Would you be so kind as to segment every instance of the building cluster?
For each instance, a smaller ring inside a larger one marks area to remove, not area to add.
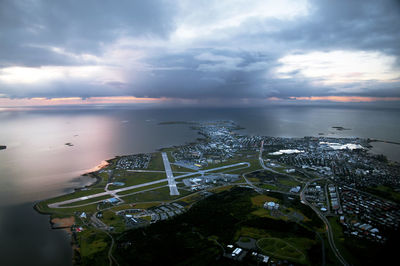
[[[343,215],[340,219],[341,222],[345,228],[345,233],[355,236],[380,242],[385,241],[385,233],[399,228],[400,214],[400,206],[391,202],[382,200],[369,194],[359,191],[346,186],[341,188],[340,195],[342,203]]]
[[[149,216],[148,212],[146,210],[140,209],[124,209],[126,210],[119,211],[115,214],[122,216],[124,219],[125,223],[127,227],[135,227],[142,226],[147,224],[147,221],[142,217]]]
[[[257,262],[257,266],[259,263],[266,264],[267,264],[272,261],[270,261],[270,257],[261,253],[257,252],[252,249],[249,250],[245,248],[235,246],[231,244],[228,244],[225,249],[226,252],[225,252],[224,256],[231,259],[238,261],[242,261],[243,260],[245,256],[249,254],[253,259],[253,260]],[[282,263],[283,261],[278,260],[278,265],[283,265]],[[287,265],[287,260],[286,263]],[[273,265],[275,264],[270,264]]]
[[[116,169],[132,170],[135,169],[146,169],[151,159],[151,154],[137,154],[135,155],[123,156],[123,157],[119,159],[116,165]]]
[[[339,213],[341,214],[342,212],[340,204],[340,200],[338,195],[337,188],[335,185],[331,184],[328,185],[328,190],[330,201],[331,211],[337,214]]]
[[[302,170],[329,179],[328,183],[324,181],[315,182],[308,186],[305,192],[306,199],[326,215],[338,215],[346,233],[351,236],[384,242],[387,230],[398,229],[400,218],[399,206],[393,203],[379,199],[361,191],[366,188],[379,185],[385,185],[400,190],[400,167],[395,164],[388,164],[383,156],[375,155],[368,153],[369,141],[365,139],[353,138],[309,137],[299,138],[289,138],[241,135],[234,131],[239,128],[231,121],[199,123],[195,128],[203,138],[196,143],[178,147],[171,153],[175,165],[196,170],[211,164],[218,164],[251,151],[257,152],[263,142],[263,154],[267,159],[267,167],[274,167],[280,164],[290,167],[284,171],[289,174]],[[183,180],[184,186],[192,191],[205,189],[211,186],[237,181],[239,176],[219,173],[203,173],[197,176]],[[144,215],[151,216],[151,223],[171,218],[184,211],[184,207],[177,203],[173,203],[149,209],[145,212],[131,213],[123,213],[127,222],[133,223]],[[121,157],[117,163],[117,169],[146,169],[152,157],[148,153]],[[276,211],[280,206],[273,202],[267,202],[264,208]],[[231,257],[240,257],[241,253],[240,249],[233,249]],[[301,191],[301,186],[291,187],[290,192],[297,193]],[[234,251],[239,254],[234,255]]]
[[[183,181],[184,185],[192,191],[194,191],[206,189],[212,186],[219,186],[239,180],[239,176],[235,174],[213,173],[206,175],[198,176],[191,178],[183,179]]]
[[[229,251],[225,253],[225,257],[229,257],[228,258],[240,261],[246,256],[247,252],[247,251],[239,247],[235,247],[234,245],[230,244],[228,245],[227,245],[225,250]]]
[[[305,192],[305,196],[307,200],[315,206],[319,208],[322,212],[327,212],[328,210],[327,197],[326,192],[324,188],[324,185],[316,182],[315,182],[308,186],[306,191]]]
[[[182,214],[185,210],[184,206],[175,202],[174,203],[168,204],[163,205],[149,210],[151,217],[151,223],[154,223],[158,221],[166,220],[175,216],[176,215]]]
[[[298,153],[282,154],[276,158],[279,162],[299,168],[315,171],[319,174],[330,178],[343,185],[347,185],[357,188],[362,188],[384,184],[396,188],[400,188],[400,168],[386,163],[382,157],[369,153],[365,147],[370,147],[367,140],[356,138],[342,138],[338,139],[321,137],[317,138],[311,137],[306,137],[301,139],[290,139],[292,144],[288,143],[288,139],[274,138],[276,146],[301,150],[302,152]],[[265,146],[269,142],[263,142]]]
[[[177,163],[192,164],[198,164],[201,166],[206,166],[210,164],[217,164],[223,162],[233,157],[243,150],[258,149],[264,137],[258,136],[243,136],[232,132],[238,127],[231,121],[221,121],[223,122],[211,123],[201,123],[197,129],[204,139],[198,143],[184,146],[177,148],[172,154],[172,155]]]
[[[154,223],[159,221],[166,220],[175,216],[181,214],[185,211],[185,207],[178,203],[174,202],[173,203],[167,204],[160,206],[147,209],[127,209],[119,211],[116,214],[124,217],[127,226],[129,227],[135,226],[139,226],[143,224],[149,224],[143,217],[151,217],[150,223]]]
[[[265,202],[263,206],[265,209],[272,210],[278,210],[279,208],[279,204],[271,201],[269,202]]]

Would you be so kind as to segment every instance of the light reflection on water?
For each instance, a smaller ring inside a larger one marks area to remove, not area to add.
[[[324,136],[343,137],[355,136],[375,138],[400,142],[400,114],[398,110],[374,110],[307,107],[274,107],[262,109],[170,109],[161,110],[97,109],[82,110],[66,109],[0,111],[0,145],[7,144],[7,149],[0,152],[0,237],[2,244],[0,248],[0,256],[6,261],[12,261],[13,249],[30,250],[25,257],[11,265],[39,264],[44,265],[69,265],[71,253],[67,237],[61,232],[51,232],[47,217],[34,213],[31,202],[55,196],[92,181],[88,178],[79,176],[103,161],[118,155],[151,152],[163,147],[181,144],[195,140],[199,135],[187,125],[158,125],[164,121],[186,121],[233,120],[245,128],[242,132],[247,134],[292,137],[315,136],[322,132]],[[400,160],[399,146],[389,148],[383,144],[375,144],[374,149],[379,152],[387,152],[390,158]],[[338,131],[331,126],[342,126],[352,130]],[[41,239],[43,246],[34,245]],[[21,218],[31,223],[21,224]],[[64,144],[69,142],[74,146],[68,146]]]
[[[187,125],[158,125],[163,121],[196,121],[232,119],[245,128],[242,132],[248,134],[295,137],[316,136],[322,132],[324,136],[343,137],[367,137],[400,142],[399,110],[376,110],[305,107],[272,107],[263,109],[178,109],[140,110],[118,109],[60,110],[56,109],[21,111],[0,111],[0,144],[7,144],[7,149],[0,152],[0,206],[38,200],[57,195],[72,187],[90,182],[87,178],[77,178],[82,174],[104,161],[118,155],[154,151],[162,147],[193,141],[199,135]],[[375,144],[375,151],[382,152],[387,151],[390,158],[399,160],[399,146]],[[331,126],[340,126],[352,129],[341,131],[335,130]],[[70,142],[73,146],[64,145]]]

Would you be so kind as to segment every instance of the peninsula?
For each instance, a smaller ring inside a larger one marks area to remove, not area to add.
[[[370,144],[368,139],[317,137],[291,138],[241,135],[238,125],[231,121],[214,121],[210,122],[164,122],[161,126],[171,126],[184,123],[189,125],[202,136],[194,143],[166,148],[154,153],[120,156],[110,160],[100,169],[89,174],[98,180],[90,186],[78,189],[74,193],[42,201],[34,207],[40,212],[49,215],[57,228],[64,227],[70,231],[74,250],[74,265],[117,265],[182,264],[257,265],[261,263],[323,265],[330,264],[359,265],[379,259],[391,249],[392,238],[397,233],[400,216],[400,168],[397,163],[388,161],[384,156],[369,153]]]

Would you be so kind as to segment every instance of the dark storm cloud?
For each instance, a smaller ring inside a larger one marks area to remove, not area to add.
[[[301,12],[290,17],[266,16],[251,9],[244,20],[241,13],[231,14],[231,7],[241,10],[237,3],[226,2],[144,1],[0,1],[0,97],[75,97],[108,96],[162,97],[190,99],[239,99],[246,98],[259,99],[271,97],[283,98],[309,96],[347,96],[400,97],[400,74],[384,81],[377,75],[362,79],[334,84],[326,80],[329,76],[306,76],[306,66],[300,64],[281,74],[278,70],[291,65],[280,60],[288,55],[321,52],[341,51],[373,53],[365,58],[383,57],[388,63],[392,57],[398,68],[400,55],[400,7],[398,1],[310,1],[306,15]],[[48,77],[48,82],[34,82],[14,83],[16,78],[12,76],[2,82],[1,77],[12,71],[14,67],[32,67],[61,66],[60,79]],[[81,75],[78,66],[100,66],[98,72]],[[388,66],[388,71],[395,72],[396,66]],[[250,4],[243,2],[243,10]],[[350,62],[352,58],[342,58]]]
[[[5,0],[0,2],[0,32],[1,36],[0,49],[0,65],[21,65],[30,66],[76,64],[80,63],[62,56],[49,49],[51,47],[61,47],[73,52],[95,54],[101,52],[102,47],[112,42],[117,38],[123,35],[138,36],[156,36],[166,38],[174,26],[172,17],[175,12],[173,6],[163,5],[163,1],[148,0],[144,1],[113,1],[109,0],[101,1],[90,0],[80,1],[76,0],[56,1],[49,0],[37,1],[19,1]]]
[[[284,25],[280,31],[276,33],[273,37],[286,42],[294,42],[294,46],[304,49],[348,49],[379,50],[399,56],[400,46],[400,7],[400,1],[367,1],[363,0],[345,1],[337,1],[319,0],[313,2],[314,9],[312,17],[299,21]]]

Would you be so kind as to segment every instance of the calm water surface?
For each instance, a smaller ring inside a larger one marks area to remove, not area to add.
[[[154,151],[162,147],[183,144],[194,140],[199,136],[186,125],[158,125],[164,121],[199,121],[231,119],[247,129],[242,132],[247,134],[292,137],[315,136],[323,132],[326,136],[343,137],[355,136],[366,138],[374,138],[400,142],[400,112],[396,110],[379,110],[340,108],[308,107],[276,107],[252,109],[171,109],[137,110],[122,108],[89,109],[9,110],[0,111],[0,144],[6,144],[8,149],[0,151],[0,253],[3,265],[70,265],[71,252],[69,244],[69,237],[63,231],[51,230],[47,216],[37,214],[32,208],[34,202],[70,191],[75,187],[90,183],[90,179],[79,176],[104,160],[119,155]],[[391,160],[400,160],[400,146],[381,143],[374,145],[374,152],[385,153]],[[338,131],[331,126],[341,126],[352,130]],[[66,145],[68,142],[73,144],[72,148]]]

